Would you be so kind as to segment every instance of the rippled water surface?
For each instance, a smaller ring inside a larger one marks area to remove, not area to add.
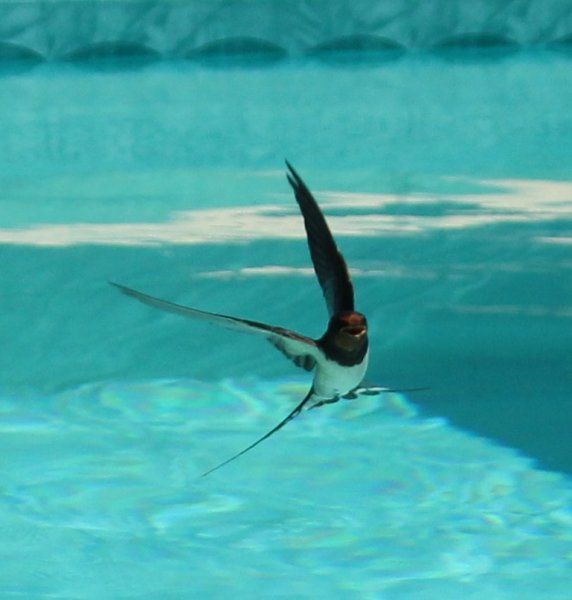
[[[567,599],[572,585],[572,454],[568,432],[571,417],[572,173],[566,157],[572,155],[572,74],[569,57],[540,52],[466,63],[416,56],[388,64],[335,65],[291,63],[269,69],[166,65],[98,71],[69,66],[1,73],[0,80],[0,259],[0,468],[1,594],[7,597],[124,598],[244,597],[425,598]],[[392,387],[428,387],[422,392],[365,398],[305,413],[253,452],[205,479],[198,476],[274,426],[305,394],[310,380],[264,342],[160,313],[118,294],[106,282],[114,280],[175,302],[288,327],[318,338],[327,315],[310,263],[302,223],[284,175],[283,156],[291,160],[317,195],[352,270],[359,309],[368,314],[372,344],[370,381]]]

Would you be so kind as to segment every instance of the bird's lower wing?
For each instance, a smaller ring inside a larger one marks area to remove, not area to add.
[[[202,474],[201,477],[203,477],[210,474],[231,462],[246,453],[278,431],[299,414],[312,397],[314,393],[313,387],[305,397],[281,422],[260,438],[238,453]]]
[[[214,324],[233,330],[265,337],[278,349],[298,366],[310,371],[314,367],[318,356],[318,347],[314,340],[290,330],[257,322],[204,311],[165,301],[119,284],[110,282],[124,294],[133,298],[145,304],[165,311]]]

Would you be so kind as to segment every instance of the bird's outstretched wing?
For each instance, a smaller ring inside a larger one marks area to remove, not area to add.
[[[238,453],[202,474],[201,477],[208,475],[226,465],[246,453],[278,431],[291,420],[295,418],[303,409],[306,404],[311,398],[314,392],[312,387],[305,397],[281,422],[256,441]]]
[[[311,256],[316,274],[324,295],[330,316],[343,311],[354,311],[354,295],[353,288],[345,260],[337,247],[326,221],[316,201],[303,181],[288,161],[285,162],[288,168],[287,178],[294,191],[295,196],[303,216]]]
[[[199,310],[162,300],[116,283],[109,282],[126,295],[130,296],[147,305],[169,312],[219,325],[232,330],[258,335],[264,337],[298,366],[310,371],[315,365],[319,352],[316,342],[312,339],[287,329],[257,322]]]

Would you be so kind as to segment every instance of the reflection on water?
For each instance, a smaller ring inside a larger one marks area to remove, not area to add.
[[[393,235],[412,235],[435,231],[471,228],[503,223],[512,224],[549,221],[567,218],[572,219],[572,183],[564,182],[525,180],[489,180],[476,183],[502,191],[494,193],[445,195],[428,193],[400,195],[327,192],[317,193],[326,212],[335,211],[328,219],[334,234],[341,237],[373,237]],[[25,228],[0,229],[0,243],[45,246],[66,246],[76,244],[130,245],[235,243],[265,239],[298,239],[306,237],[299,217],[285,197],[284,203],[249,206],[217,208],[177,212],[166,222],[144,223],[128,222],[102,223],[33,224]],[[539,240],[564,243],[570,238],[541,236]],[[341,208],[347,211],[343,216],[335,215]]]

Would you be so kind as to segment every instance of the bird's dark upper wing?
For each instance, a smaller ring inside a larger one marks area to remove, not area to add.
[[[323,292],[330,316],[343,311],[354,311],[354,295],[353,288],[345,260],[338,249],[325,219],[316,201],[303,181],[288,161],[285,162],[290,172],[286,175],[293,190],[303,216],[311,256],[315,271]]]
[[[113,286],[117,287],[121,292],[147,305],[169,312],[219,325],[229,329],[262,336],[269,340],[272,344],[297,365],[309,371],[315,366],[319,351],[316,342],[310,338],[286,329],[248,320],[203,311],[187,307],[159,299],[116,283],[110,282]]]

